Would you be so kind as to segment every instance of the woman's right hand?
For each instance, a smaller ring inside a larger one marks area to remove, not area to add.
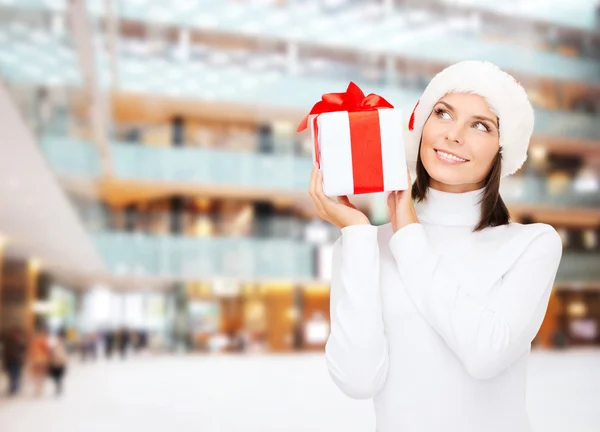
[[[349,200],[347,196],[338,197],[337,201],[325,195],[323,191],[322,182],[322,174],[315,162],[311,175],[309,190],[309,194],[317,211],[320,218],[335,225],[340,229],[351,225],[366,224],[370,224],[368,217],[354,206]]]

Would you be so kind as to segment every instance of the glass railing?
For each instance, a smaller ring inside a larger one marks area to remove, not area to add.
[[[226,64],[217,67],[204,57],[187,62],[180,62],[170,58],[123,56],[118,60],[120,90],[187,98],[251,106],[293,109],[303,112],[309,109],[325,92],[342,91],[350,80],[356,81],[365,91],[380,94],[407,113],[411,112],[422,91],[418,87],[400,86],[385,79],[368,77],[362,67],[330,66],[321,71],[292,74],[285,72],[285,68],[273,65],[254,71],[245,64]],[[0,46],[8,49],[0,49],[0,76],[9,83],[18,86],[26,86],[56,88],[81,86],[80,74],[72,44],[65,36],[55,35],[48,31],[30,29],[24,26],[10,26],[0,31]],[[536,114],[535,133],[544,136],[600,140],[599,116],[537,109]],[[98,65],[100,83],[109,84],[109,68],[105,67],[106,56],[98,54],[102,58]],[[577,75],[569,75],[579,68],[587,68],[583,59],[572,68],[560,67],[562,73],[575,81]],[[31,97],[30,105],[39,110],[37,98]],[[594,66],[594,74],[599,76],[600,64]],[[69,113],[61,112],[63,117]]]
[[[571,207],[594,208],[600,207],[600,194],[597,188],[590,188],[586,190],[577,190],[575,181],[569,181],[560,187],[552,188],[548,180],[542,178],[523,175],[518,176],[508,177],[502,180],[500,189],[502,197],[507,204],[540,204],[561,207]]]
[[[600,253],[584,252],[564,252],[561,261],[557,275],[556,281],[560,283],[569,282],[575,283],[580,282],[599,281],[600,279]]]
[[[171,2],[171,8],[162,10],[160,1],[138,0],[139,1],[123,2],[120,12],[121,16],[132,19],[163,23],[171,23],[177,25],[193,25],[195,20],[201,25],[211,28],[220,28],[219,17],[229,21],[233,24],[239,24],[244,16],[253,13],[256,18],[263,11],[256,3],[250,6],[244,6],[239,2],[223,1],[223,7],[227,5],[236,9],[227,13],[219,10],[212,1],[195,1],[183,0]],[[482,0],[439,0],[440,4],[461,6],[521,18],[525,18],[584,30],[593,31],[597,30],[597,23],[595,19],[595,2],[588,0],[571,0],[567,2],[553,2],[550,8],[535,4],[524,4],[519,0],[509,0],[499,3]],[[22,7],[45,9],[51,4],[55,8],[66,9],[67,0],[20,0],[17,2],[5,2]],[[272,1],[280,13],[272,15],[271,20],[272,25],[279,23],[282,27],[285,23],[286,14],[297,12],[293,7],[281,12],[280,2]],[[105,13],[103,2],[91,2],[87,4],[91,13],[98,15]],[[309,5],[305,2],[298,2],[298,6],[310,10]],[[257,26],[247,26],[247,31],[254,33],[259,30],[250,31]],[[345,11],[353,11],[349,7]],[[202,12],[206,16],[199,16]]]
[[[249,36],[283,40],[340,49],[356,50],[372,54],[406,56],[410,58],[450,63],[467,58],[493,61],[501,67],[516,72],[600,84],[600,63],[593,60],[568,57],[560,54],[535,51],[524,46],[480,40],[476,26],[472,27],[469,20],[458,21],[449,17],[439,17],[424,11],[408,10],[386,13],[385,19],[370,20],[364,16],[368,13],[361,7],[348,7],[336,13],[326,13],[317,5],[300,4],[295,7],[282,7],[274,5],[267,5],[206,1],[188,5],[179,4],[167,9],[159,8],[155,14],[147,2],[121,2],[120,16],[129,19],[196,28],[200,30],[222,32]],[[104,15],[104,10],[100,7],[91,8],[90,13]]]
[[[267,154],[220,151],[206,148],[186,148],[154,147],[137,144],[113,143],[111,147],[114,174],[117,178],[143,181],[188,183],[200,185],[236,187],[246,189],[298,192],[306,191],[312,164],[311,158],[295,156],[291,154]],[[501,186],[501,192],[507,203],[527,203],[565,206],[600,207],[600,195],[597,190],[582,191],[575,188],[575,184],[571,182],[555,192],[543,178],[525,176],[515,176],[504,179]],[[80,175],[92,177],[98,174],[97,151],[93,144],[82,141],[68,140],[45,139],[42,146],[53,169],[62,175]]]
[[[280,278],[309,279],[314,278],[313,258],[314,246],[303,242],[284,239],[275,239],[210,237],[196,238],[165,236],[155,236],[144,234],[129,234],[121,232],[97,232],[93,234],[98,250],[112,272],[118,275],[146,275],[181,278],[229,277],[252,278]]]
[[[350,23],[342,15],[338,18],[315,11],[317,22],[328,22],[334,27],[338,20],[344,24],[342,30],[325,32],[312,29],[310,17],[294,19],[294,25],[269,26],[269,16],[290,15],[294,9],[263,6],[249,8],[238,3],[234,6],[216,2],[211,2],[202,7],[201,17],[212,17],[215,25],[205,25],[201,19],[185,25],[203,29],[252,36],[261,35],[265,37],[322,46],[333,49],[356,50],[370,55],[407,57],[411,59],[449,64],[467,58],[491,61],[512,72],[597,85],[600,81],[600,62],[593,59],[532,50],[528,47],[484,40],[473,30],[465,30],[459,25],[453,30],[453,25],[435,17],[427,17],[419,30],[402,15],[372,24],[357,16],[351,16]],[[238,93],[254,93],[245,87],[251,78],[236,80],[227,78],[228,65],[245,72],[254,69],[254,60],[264,61],[253,57],[251,52],[243,53],[242,59],[225,63],[217,69],[217,78],[224,73],[220,90],[215,82],[203,83],[203,78],[210,75],[211,60],[204,54],[182,62],[172,54],[173,49],[164,49],[163,55],[148,53],[136,56],[119,54],[119,84],[125,90],[156,92],[184,96],[203,91],[219,98],[218,91],[225,91],[224,96],[234,96]],[[0,70],[3,76],[16,82],[46,82],[50,85],[80,85],[81,78],[72,44],[42,28],[32,29],[21,23],[16,23],[0,31],[0,55]],[[146,20],[148,8],[146,2],[122,2],[122,18]],[[277,59],[278,67],[258,68],[255,78],[259,81],[285,74],[286,57]],[[110,83],[108,60],[105,51],[97,50],[98,80],[105,84]],[[240,11],[241,16],[263,13],[265,17],[256,17],[256,29],[249,33],[245,31],[246,23],[255,19],[250,17],[241,24],[230,16],[232,10]],[[175,7],[171,7],[158,18],[162,23],[177,23]],[[171,64],[173,68],[170,74],[157,73],[161,62]],[[301,59],[298,69],[301,73],[310,68],[311,58]],[[92,14],[104,13],[103,2],[89,2],[100,6],[92,8]],[[369,82],[363,73],[351,73],[349,78]],[[347,76],[348,72],[339,67],[337,76]],[[360,31],[350,25],[353,20],[362,27]],[[227,58],[227,51],[223,50],[220,57]],[[143,46],[141,51],[153,49]],[[186,20],[190,14],[184,14]]]
[[[558,111],[552,111],[536,109],[535,113],[534,136],[538,135],[546,137],[592,140],[600,141],[600,116],[594,116],[582,113]]]
[[[56,173],[67,176],[93,178],[98,177],[100,173],[100,161],[97,147],[92,143],[87,141],[63,137],[51,136],[46,136],[39,141],[41,149],[49,165]]]
[[[220,185],[228,185],[287,190],[305,189],[307,185],[307,176],[311,171],[312,159],[296,157],[290,154],[276,155],[253,153],[231,152],[199,148],[187,148],[175,149],[167,147],[162,148],[131,144],[116,143],[111,146],[111,153],[116,176],[125,179],[202,183]]]
[[[254,107],[275,107],[296,110],[300,113],[308,110],[325,92],[336,91],[343,91],[352,77],[345,79],[306,77],[277,74],[270,77],[269,73],[262,74],[230,69],[205,66],[197,67],[183,66],[163,61],[128,59],[120,63],[121,68],[120,83],[122,90],[191,98]],[[600,116],[571,112],[536,109],[535,134],[543,136],[570,139],[583,139],[600,141]],[[373,92],[381,95],[406,113],[410,113],[420,96],[420,90],[415,88],[379,85],[362,85],[366,83],[357,76],[356,80],[366,92]],[[3,63],[0,51],[0,74],[10,79],[11,75],[5,76],[5,71],[12,68],[22,69],[24,64],[36,63],[36,57],[30,60],[8,64]],[[42,82],[38,75],[32,75],[29,70],[24,69],[15,72],[21,81],[26,81],[35,86]],[[67,81],[69,77],[64,77],[65,84],[78,85]],[[152,76],[147,75],[148,70],[153,70]],[[168,77],[181,76],[175,80]],[[68,115],[63,112],[62,117]]]
[[[528,3],[517,0],[512,0],[500,2],[491,2],[488,0],[470,0],[468,3],[463,0],[442,0],[439,2],[461,7],[464,6],[519,18],[528,18],[533,20],[565,26],[588,31],[598,31],[598,23],[596,17],[595,2],[587,0],[571,0],[567,2],[552,2],[551,7],[542,7],[542,4]]]
[[[169,236],[158,236],[105,231],[93,234],[96,244],[110,271],[118,275],[154,276],[184,279],[193,279],[215,277],[310,280],[316,278],[316,271],[313,258],[315,246],[301,241],[282,239],[266,239],[242,237],[213,237],[193,238]],[[591,252],[564,252],[556,280],[559,283],[592,281],[600,279],[600,254]]]

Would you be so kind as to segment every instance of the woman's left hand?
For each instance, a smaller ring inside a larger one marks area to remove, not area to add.
[[[387,198],[387,204],[388,206],[390,219],[394,233],[396,232],[405,226],[414,223],[419,223],[413,203],[411,192],[411,180],[410,173],[407,169],[408,183],[408,189],[403,191],[394,191],[389,194]]]

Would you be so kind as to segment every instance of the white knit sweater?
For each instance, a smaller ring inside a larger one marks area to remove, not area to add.
[[[471,232],[480,217],[480,190],[459,194],[449,193],[430,189],[428,199],[415,205],[420,224],[409,224],[394,234],[390,224],[381,226],[359,225],[345,227],[334,248],[331,289],[331,332],[325,348],[327,366],[333,380],[344,393],[353,398],[373,398],[378,432],[529,432],[530,428],[526,408],[526,369],[532,340],[541,326],[562,253],[561,238],[551,226],[543,224],[522,225],[517,223]]]

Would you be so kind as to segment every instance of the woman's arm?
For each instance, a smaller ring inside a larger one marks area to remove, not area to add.
[[[325,349],[326,360],[329,372],[336,385],[349,397],[357,399],[365,399],[373,397],[380,389],[385,381],[388,369],[388,345],[384,330],[379,282],[379,251],[376,226],[368,225],[353,225],[342,228],[342,235],[334,245],[330,301],[331,330]]]
[[[484,302],[469,295],[463,284],[476,282],[460,282],[454,275],[450,266],[432,251],[421,224],[409,224],[395,233],[389,243],[397,264],[401,278],[410,297],[421,314],[440,335],[461,360],[469,374],[478,379],[489,379],[499,374],[530,348],[531,342],[539,330],[543,320],[562,253],[561,240],[555,230],[548,226],[541,230],[521,248],[522,254],[518,249],[513,252],[520,255],[507,273],[503,276],[501,284]]]

